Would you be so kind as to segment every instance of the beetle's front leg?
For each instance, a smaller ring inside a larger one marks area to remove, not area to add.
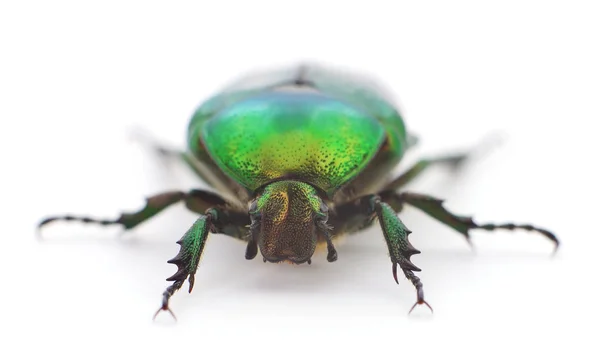
[[[410,259],[413,255],[421,253],[409,242],[408,237],[411,232],[403,223],[399,218],[393,208],[388,204],[382,201],[378,195],[369,195],[360,198],[350,203],[345,204],[338,207],[336,216],[332,221],[335,230],[337,226],[341,229],[351,232],[366,227],[376,217],[378,220],[387,244],[392,265],[392,271],[394,279],[399,284],[397,270],[399,265],[405,276],[414,286],[417,292],[417,300],[410,310],[410,314],[417,304],[424,304],[432,309],[430,305],[424,299],[423,285],[420,279],[414,273],[422,270],[413,264]]]
[[[178,254],[167,262],[178,266],[178,271],[166,280],[174,282],[164,292],[161,306],[154,316],[155,318],[160,311],[168,311],[175,317],[169,306],[169,301],[173,294],[182,287],[187,278],[189,285],[188,293],[192,291],[194,284],[196,271],[204,249],[209,232],[216,233],[223,233],[223,228],[231,225],[232,221],[226,212],[215,208],[209,208],[205,214],[200,216],[190,228],[177,243],[181,246]]]
[[[379,196],[372,196],[369,198],[370,208],[373,209],[378,219],[388,247],[392,264],[392,271],[395,280],[398,284],[397,267],[400,266],[405,276],[415,286],[417,293],[417,300],[410,310],[409,313],[415,308],[417,304],[425,304],[433,311],[430,305],[424,300],[423,285],[419,278],[413,273],[422,271],[410,261],[411,256],[421,252],[413,247],[409,241],[408,236],[411,232],[403,223],[391,207],[381,200]]]

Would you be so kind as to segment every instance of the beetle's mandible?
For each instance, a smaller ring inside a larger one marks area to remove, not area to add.
[[[169,300],[187,278],[190,292],[194,285],[194,277],[209,233],[220,233],[247,242],[245,259],[254,259],[260,250],[264,262],[310,263],[318,244],[327,248],[326,259],[333,263],[338,257],[334,243],[342,234],[354,233],[372,225],[376,218],[388,247],[394,280],[398,283],[398,269],[416,288],[418,304],[430,305],[425,301],[422,281],[414,274],[420,270],[410,259],[419,252],[409,241],[409,230],[397,216],[405,205],[413,206],[464,235],[469,240],[469,230],[521,229],[541,233],[558,247],[559,241],[552,232],[527,224],[478,224],[471,218],[453,214],[444,207],[442,201],[431,196],[402,191],[405,186],[430,166],[438,164],[457,167],[467,159],[467,154],[422,159],[396,178],[391,177],[392,171],[414,143],[397,108],[373,83],[349,74],[322,67],[310,65],[292,67],[250,77],[228,88],[201,104],[189,122],[187,151],[179,151],[156,146],[162,155],[181,160],[213,189],[167,192],[148,197],[145,207],[136,212],[121,214],[118,218],[105,220],[70,215],[49,217],[40,222],[40,227],[57,220],[116,225],[131,229],[148,220],[171,205],[181,202],[200,216],[178,242],[181,251],[168,262],[177,266],[177,272],[166,280],[172,282],[163,293],[161,310],[170,311]]]

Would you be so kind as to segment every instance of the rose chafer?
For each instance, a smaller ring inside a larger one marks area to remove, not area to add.
[[[339,258],[334,243],[340,236],[357,232],[371,226],[377,218],[389,250],[394,280],[398,282],[398,268],[417,290],[417,300],[411,311],[418,304],[430,305],[425,301],[422,283],[415,273],[421,270],[411,262],[411,256],[421,253],[408,241],[410,231],[397,216],[405,205],[413,206],[469,238],[469,230],[520,229],[539,232],[551,240],[558,247],[558,239],[549,231],[529,225],[475,223],[472,218],[453,214],[444,207],[442,201],[427,195],[400,191],[411,181],[434,164],[459,167],[467,158],[467,154],[422,159],[396,178],[391,177],[393,170],[416,141],[407,131],[398,109],[370,82],[345,73],[314,66],[302,66],[249,77],[202,103],[189,122],[187,151],[178,151],[156,146],[162,155],[180,159],[215,191],[201,190],[166,192],[148,198],[145,207],[135,213],[123,213],[116,219],[103,220],[69,215],[43,219],[40,227],[56,220],[75,221],[105,225],[117,224],[131,230],[175,203],[182,202],[192,211],[201,215],[177,243],[181,246],[179,253],[168,262],[178,266],[177,272],[166,280],[173,283],[164,291],[160,310],[169,311],[169,299],[188,280],[190,293],[194,285],[194,276],[209,233],[225,234],[247,243],[245,259],[254,259],[260,250],[264,262],[310,263],[317,247],[322,244],[327,250],[326,260],[333,262]]]

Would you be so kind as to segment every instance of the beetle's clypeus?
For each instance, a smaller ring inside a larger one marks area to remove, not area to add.
[[[377,219],[388,247],[396,283],[398,267],[417,290],[417,300],[411,310],[418,304],[426,304],[421,281],[414,273],[421,270],[411,262],[411,256],[420,253],[408,240],[410,232],[397,215],[407,203],[468,237],[470,230],[521,229],[539,232],[551,240],[558,247],[558,239],[549,231],[529,225],[475,223],[470,217],[458,216],[445,209],[441,200],[425,195],[399,191],[431,165],[442,163],[456,168],[467,158],[466,154],[420,160],[394,180],[390,174],[414,142],[406,130],[404,122],[396,107],[369,83],[347,74],[315,66],[300,66],[251,77],[227,89],[201,104],[189,122],[187,151],[179,152],[156,146],[163,155],[181,159],[215,191],[195,190],[184,192],[168,192],[149,197],[144,208],[135,213],[124,213],[113,221],[74,216],[49,217],[40,222],[40,227],[56,220],[77,221],[107,225],[118,224],[130,230],[177,202],[183,202],[192,211],[201,215],[178,242],[182,248],[170,262],[178,267],[177,272],[166,280],[173,283],[164,291],[160,310],[169,310],[169,299],[188,279],[190,292],[194,284],[194,276],[209,233],[221,233],[247,242],[245,257],[252,260],[260,252],[265,263],[287,261],[297,264],[310,263],[318,243],[326,245],[328,262],[332,262],[339,258],[333,242],[343,234],[354,233],[369,226]]]

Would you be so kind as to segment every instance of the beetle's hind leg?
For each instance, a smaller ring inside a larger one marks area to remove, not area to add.
[[[471,245],[469,231],[478,229],[492,231],[501,229],[508,230],[523,230],[536,232],[541,234],[553,242],[556,251],[560,244],[558,239],[551,231],[528,224],[519,224],[509,223],[497,224],[489,223],[481,224],[477,223],[470,217],[456,215],[448,211],[443,205],[443,201],[439,199],[426,195],[407,192],[402,193],[386,192],[382,192],[380,195],[382,199],[389,203],[396,212],[400,212],[405,203],[419,209],[435,219],[457,231],[465,236],[469,244]]]
[[[209,176],[200,167],[197,160],[190,153],[173,148],[162,144],[144,130],[136,129],[132,132],[132,136],[137,140],[155,153],[161,158],[165,160],[175,160],[181,162],[197,176],[209,185],[214,186],[214,182],[212,182]]]
[[[480,157],[491,149],[499,144],[501,140],[499,136],[488,136],[473,148],[470,150],[442,156],[424,158],[419,160],[410,168],[382,188],[383,190],[388,191],[398,190],[404,187],[426,171],[434,166],[448,166],[453,169],[458,169],[463,166],[466,162],[476,157]]]
[[[386,190],[393,190],[400,189],[404,187],[427,170],[428,169],[435,165],[444,165],[449,166],[455,169],[459,168],[469,157],[471,153],[459,153],[459,154],[441,157],[429,158],[422,159],[418,161],[410,168],[382,188]]]

